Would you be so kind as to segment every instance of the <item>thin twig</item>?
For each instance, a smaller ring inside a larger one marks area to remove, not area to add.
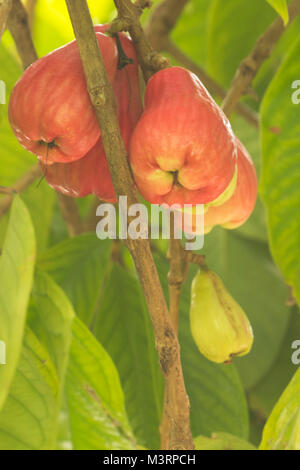
[[[21,193],[29,186],[39,177],[41,176],[41,171],[40,166],[37,164],[33,166],[16,181],[13,186],[8,189],[6,195],[0,199],[0,218],[8,211],[12,203],[14,193]]]
[[[204,69],[199,66],[181,51],[171,40],[167,39],[165,42],[164,50],[174,57],[179,63],[190,70],[197,75],[209,91],[212,94],[222,99],[224,99],[226,95],[226,90],[209,75]],[[236,108],[236,112],[245,118],[249,123],[253,125],[257,128],[259,127],[259,119],[257,113],[244,103],[237,103]]]
[[[252,51],[242,62],[238,68],[232,82],[229,90],[222,104],[222,108],[226,115],[230,116],[235,108],[241,96],[248,93],[252,82],[262,64],[270,55],[274,47],[280,38],[285,29],[282,19],[278,17],[263,34],[257,41]],[[289,13],[289,25],[293,20],[300,12],[300,0],[291,0],[291,1],[288,7]]]
[[[128,238],[125,242],[133,258],[148,307],[153,326],[156,344],[159,355],[162,372],[164,376],[170,404],[172,435],[170,447],[174,449],[193,449],[193,444],[189,422],[189,401],[186,393],[181,366],[179,345],[169,314],[158,275],[151,252],[149,241],[145,239],[132,240]],[[118,195],[126,195],[128,199],[128,206],[138,202],[134,185],[128,163],[126,150],[122,139],[116,112],[116,105],[111,85],[108,79],[95,34],[87,4],[85,0],[66,0],[67,5],[77,41],[85,73],[90,96],[101,130],[105,150],[115,190]],[[125,8],[118,9],[120,20],[122,20],[122,12],[134,12],[124,6],[130,2],[116,1],[116,6]],[[138,21],[136,9],[134,19]]]
[[[0,0],[0,40],[1,38],[3,33],[6,28],[7,21],[11,8],[12,4],[12,0]]]

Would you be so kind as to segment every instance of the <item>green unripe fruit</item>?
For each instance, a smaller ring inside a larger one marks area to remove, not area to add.
[[[221,279],[214,273],[207,269],[201,269],[195,277],[192,284],[191,295],[190,320],[191,330],[194,340],[200,351],[203,355],[212,361],[219,363],[230,362],[233,356],[242,356],[248,353],[252,347],[253,339],[253,332],[249,321],[244,311],[227,291]]]

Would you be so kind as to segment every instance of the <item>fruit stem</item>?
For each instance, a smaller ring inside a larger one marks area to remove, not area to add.
[[[118,52],[118,62],[117,66],[118,70],[121,70],[128,65],[134,63],[134,60],[126,55],[122,46],[118,33],[114,34],[113,35],[113,36],[116,40],[116,44]]]

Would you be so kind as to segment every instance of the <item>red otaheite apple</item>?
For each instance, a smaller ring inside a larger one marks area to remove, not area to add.
[[[116,197],[103,145],[101,135],[95,146],[84,156],[78,160],[68,163],[55,163],[51,165],[47,165],[41,164],[47,182],[56,190],[73,197],[83,197],[88,194],[93,193],[103,200],[109,202],[116,202]],[[113,88],[117,103],[118,119],[122,135],[125,145],[128,151],[129,142],[132,132],[136,123],[142,112],[142,104],[139,84],[138,71],[138,64],[135,51],[131,39],[121,32],[119,36],[122,48],[127,57],[132,59],[133,63],[117,70],[115,76],[113,83]],[[97,25],[95,28],[96,32],[104,32],[108,29],[109,25]]]
[[[237,179],[236,188],[232,196],[225,202],[218,206],[210,206],[204,216],[204,220],[206,232],[210,231],[215,225],[221,225],[225,228],[232,229],[239,227],[250,217],[255,205],[257,194],[257,178],[255,168],[249,153],[240,141],[236,138],[238,152],[237,167]]]
[[[228,229],[233,229],[242,225],[250,217],[255,205],[257,194],[257,178],[255,168],[251,158],[248,152],[241,142],[236,138],[238,152],[237,165],[237,180],[235,189],[232,196],[222,204],[215,206],[210,204],[206,209],[204,215],[204,233],[208,233],[215,225],[220,225]],[[187,233],[196,233],[197,231],[195,215],[192,222],[189,224],[189,220],[185,221],[184,231]],[[182,227],[184,222],[182,216]]]
[[[70,163],[56,163],[49,165],[40,164],[46,179],[48,183],[52,188],[69,196],[76,197],[83,197],[92,193],[96,195],[101,199],[108,202],[116,202],[116,197],[105,154],[101,137],[92,149],[82,158]]]
[[[236,164],[236,143],[228,119],[214,101],[200,81],[192,72],[180,67],[172,67],[157,72],[148,82],[145,98],[145,109],[134,130],[130,145],[130,162],[136,183],[143,197],[153,204],[198,204],[207,203],[215,199],[223,193],[234,177]]]
[[[68,162],[76,160],[85,155],[96,143],[100,135],[100,129],[88,93],[84,74],[76,41],[73,41],[36,61],[26,70],[15,86],[10,97],[9,110],[9,119],[12,128],[21,145],[38,156],[40,160],[47,164],[58,162]],[[113,82],[115,76],[117,64],[117,48],[113,39],[101,33],[96,33],[101,52],[110,81]]]

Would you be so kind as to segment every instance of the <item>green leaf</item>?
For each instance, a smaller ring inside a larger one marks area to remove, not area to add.
[[[0,415],[0,450],[45,450],[54,448],[57,428],[58,408],[58,378],[55,369],[47,352],[30,330],[26,329],[21,357],[15,374],[9,394]]]
[[[110,357],[100,344],[79,319],[75,318],[73,325],[73,334],[66,386],[68,407],[70,418],[71,432],[74,449],[85,450],[126,450],[136,448],[128,423],[124,403],[124,398],[117,371]]]
[[[260,36],[275,17],[274,12],[269,7],[266,2],[259,0],[254,0],[242,2],[239,0],[232,0],[224,2],[223,0],[214,0],[211,5],[207,31],[207,62],[208,70],[219,82],[228,87],[240,62],[247,56],[252,49],[256,40]]]
[[[300,434],[300,368],[299,368],[292,379],[275,406],[264,428],[263,437],[260,447],[263,450],[300,450],[300,442],[299,438]]]
[[[297,365],[292,362],[291,357],[294,351],[291,346],[297,337],[297,334],[300,330],[300,316],[297,307],[293,307],[292,313],[287,332],[275,362],[273,366],[266,376],[255,387],[249,391],[248,397],[251,408],[256,412],[256,414],[264,418],[268,417],[280,396],[283,392],[287,384],[291,379],[297,369]]]
[[[72,305],[60,287],[45,273],[37,271],[35,275],[29,319],[28,320],[32,329],[49,353],[52,361],[55,366],[62,387],[67,364],[71,339],[71,328],[73,319],[75,315]]]
[[[61,46],[74,39],[74,35],[65,2],[58,0],[51,0],[51,3],[47,0],[39,0],[36,6],[35,13],[36,20],[34,24],[34,40],[39,56],[43,56],[56,48]],[[89,0],[88,3],[89,9],[94,23],[103,23],[109,20],[114,9],[114,5],[113,0],[107,0],[104,2],[100,2],[97,0]]]
[[[28,210],[20,198],[16,196],[12,205],[9,223],[3,247],[3,251],[0,260],[0,339],[6,343],[6,352],[7,364],[0,367],[0,410],[3,405],[9,390],[18,361],[21,348],[25,320],[28,301],[32,283],[33,270],[35,261],[35,242],[34,231]]]
[[[213,433],[211,437],[209,438],[202,436],[197,437],[194,441],[196,450],[257,450],[254,446],[248,442],[233,435],[226,433]]]
[[[174,29],[172,30],[171,35],[172,40],[179,46],[182,51],[198,64],[204,64],[206,53],[206,46],[205,42],[206,38],[206,25],[208,9],[207,0],[190,0],[183,11]],[[199,47],[199,38],[201,38],[201,47]]]
[[[191,409],[191,421],[192,431],[194,436],[201,434],[210,436],[212,432],[221,431],[228,432],[247,439],[248,431],[248,413],[246,400],[236,368],[232,365],[222,365],[211,362],[202,356],[194,343],[190,330],[189,318],[191,281],[197,269],[193,266],[181,291],[179,337],[184,377],[188,395],[190,399]],[[165,259],[156,257],[160,277],[166,296],[168,287],[167,282],[168,263]]]
[[[270,256],[268,246],[264,243],[246,238],[233,231],[220,228],[215,228],[211,233],[205,237],[203,252],[207,256],[208,266],[220,276],[228,290],[245,311],[252,325],[254,333],[254,344],[249,354],[240,358],[235,358],[234,362],[240,373],[244,386],[248,389],[254,387],[270,369],[278,355],[288,327],[290,316],[290,312],[285,303],[288,297],[288,290]]]
[[[68,296],[72,303],[78,316],[86,323],[89,324],[95,312],[110,254],[110,240],[99,240],[96,236],[96,234],[85,234],[66,240],[51,248],[40,256],[38,263],[39,268],[47,272],[62,288]]]
[[[299,178],[300,158],[299,150],[300,142],[300,135],[299,106],[291,100],[296,92],[291,86],[299,74],[299,67],[300,41],[298,41],[287,57],[278,71],[267,92],[261,107],[262,137],[262,167],[261,190],[262,197],[267,207],[271,251],[287,282],[294,287],[296,298],[300,301],[300,216],[299,212],[300,196]]]
[[[155,348],[152,325],[140,286],[137,280],[131,273],[127,272],[119,265],[114,265],[109,278],[106,283],[93,329],[95,335],[111,356],[118,369],[125,396],[126,407],[132,428],[139,443],[149,448],[159,448],[159,427],[162,409],[163,381],[159,366],[158,356]]]
[[[61,289],[47,274],[37,270],[33,289],[28,321],[32,329],[48,352],[55,367],[59,379],[58,402],[60,405],[58,447],[64,449],[71,447],[71,438],[68,432],[68,412],[67,414],[63,393],[71,340],[71,330],[72,324],[75,314],[72,306],[65,294]]]
[[[282,18],[285,26],[286,26],[289,20],[289,16],[288,9],[287,5],[286,0],[266,0]]]
[[[243,59],[250,53],[259,37],[276,18],[276,12],[263,0],[253,0],[249,2],[242,2],[238,0],[232,0],[225,2],[221,0],[215,0],[211,6],[207,30],[207,60],[208,72],[219,82],[227,88],[232,80],[236,70]],[[299,14],[284,32],[272,51],[271,57],[263,64],[254,80],[252,85],[259,99],[256,103],[251,96],[244,99],[257,110],[268,86],[291,44],[294,44],[299,38],[300,18]],[[229,26],[234,22],[234,27]]]

